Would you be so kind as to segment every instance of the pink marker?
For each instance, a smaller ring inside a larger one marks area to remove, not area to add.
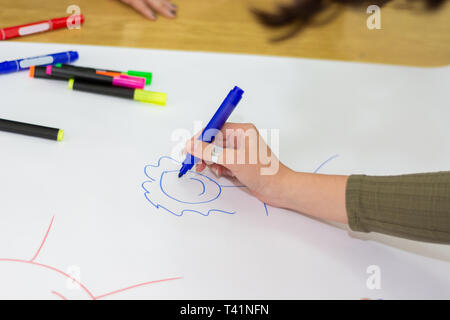
[[[145,83],[146,79],[144,78],[128,76],[129,75],[112,76],[104,75],[77,69],[73,66],[70,66],[70,68],[62,67],[46,66],[46,74],[53,77],[57,79],[68,80],[74,78],[78,80],[115,86],[137,89],[142,89],[145,87]]]

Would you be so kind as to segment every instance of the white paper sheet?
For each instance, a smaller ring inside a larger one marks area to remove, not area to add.
[[[82,46],[4,42],[0,46],[0,61],[68,50],[79,50],[78,65],[123,70],[153,70],[155,79],[149,89],[168,93],[167,108],[69,90],[64,82],[30,79],[24,72],[0,76],[1,118],[47,125],[64,129],[67,135],[61,143],[0,132],[0,298],[92,299],[169,298],[275,299],[296,298],[390,299],[395,298],[450,298],[450,248],[378,235],[358,235],[290,211],[267,207],[242,188],[207,172],[201,175],[191,173],[179,184],[171,172],[177,168],[172,150],[183,141],[173,132],[193,134],[201,121],[205,124],[233,85],[239,85],[246,94],[229,121],[254,123],[261,129],[280,129],[279,156],[293,169],[311,172],[319,168],[321,173],[395,174],[449,169],[450,67],[427,69],[271,57]],[[377,265],[381,272],[381,290],[369,290],[367,267]]]

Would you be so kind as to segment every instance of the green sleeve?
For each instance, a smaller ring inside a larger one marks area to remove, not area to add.
[[[450,172],[429,173],[394,176],[375,176],[353,175],[348,179],[346,191],[346,205],[349,225],[352,230],[363,232],[377,232],[415,240],[450,244]]]

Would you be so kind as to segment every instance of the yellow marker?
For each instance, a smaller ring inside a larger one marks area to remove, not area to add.
[[[68,83],[69,89],[74,90],[93,93],[101,94],[135,100],[137,101],[154,104],[162,106],[166,106],[167,97],[166,93],[155,92],[138,89],[110,86],[94,83],[88,82],[84,82],[74,79],[70,79]]]

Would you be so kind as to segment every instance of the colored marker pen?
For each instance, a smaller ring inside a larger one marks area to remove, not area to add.
[[[29,69],[29,76],[32,78],[46,79],[53,80],[67,81],[68,79],[65,77],[60,77],[49,75],[46,73],[47,67],[45,66],[31,66]]]
[[[212,118],[207,125],[202,133],[198,139],[204,142],[211,143],[214,139],[217,133],[223,126],[240,101],[244,92],[243,90],[236,86],[230,92]],[[188,153],[185,160],[184,160],[178,176],[181,177],[188,172],[187,171],[191,169],[199,159],[195,157]]]
[[[93,68],[76,66],[64,64],[58,64],[55,66],[63,68],[81,70],[85,71],[104,75],[115,76],[126,75],[136,77],[141,77],[146,79],[146,85],[150,85],[152,81],[152,73],[150,72],[135,71],[129,70],[131,71],[124,72],[109,70],[97,69]]]
[[[68,52],[64,52],[35,57],[15,60],[11,61],[7,61],[0,63],[0,74],[4,74],[9,73],[20,71],[30,68],[31,66],[35,66],[50,65],[60,63],[71,63],[77,60],[79,56],[77,51],[69,51]]]
[[[138,89],[134,89],[121,87],[117,87],[88,82],[73,79],[69,79],[69,89],[74,90],[93,93],[106,95],[124,98],[138,101],[142,102],[155,104],[163,106],[166,104],[167,97],[166,93],[155,92]]]
[[[51,74],[53,75],[48,75],[47,72],[47,67],[43,66],[32,66],[29,70],[29,76],[32,78],[36,78],[41,79],[66,81],[70,79],[72,77],[68,77],[65,75],[58,75],[54,73]],[[139,82],[139,86],[143,86],[142,82],[146,80],[140,77],[134,77],[126,75],[120,74],[119,75],[120,77],[126,79],[135,79]],[[95,72],[93,73],[91,71],[91,74],[96,74]]]
[[[65,17],[48,20],[40,21],[24,25],[10,27],[4,28],[0,28],[0,40],[5,40],[13,38],[54,30],[63,28],[67,28],[70,23],[73,22],[81,24],[84,22],[84,15],[75,15],[73,16]]]
[[[90,82],[99,83],[106,85],[118,86],[119,87],[134,88],[143,89],[145,86],[145,78],[132,77],[128,76],[124,77],[120,76],[108,76],[76,69],[59,68],[51,66],[46,66],[46,72],[48,76],[54,76],[59,79],[64,78],[68,80],[72,78],[79,80]]]
[[[36,137],[48,139],[58,141],[62,141],[64,136],[64,131],[60,129],[53,128],[47,127],[31,124],[2,119],[0,119],[0,131],[2,131],[19,134]]]

